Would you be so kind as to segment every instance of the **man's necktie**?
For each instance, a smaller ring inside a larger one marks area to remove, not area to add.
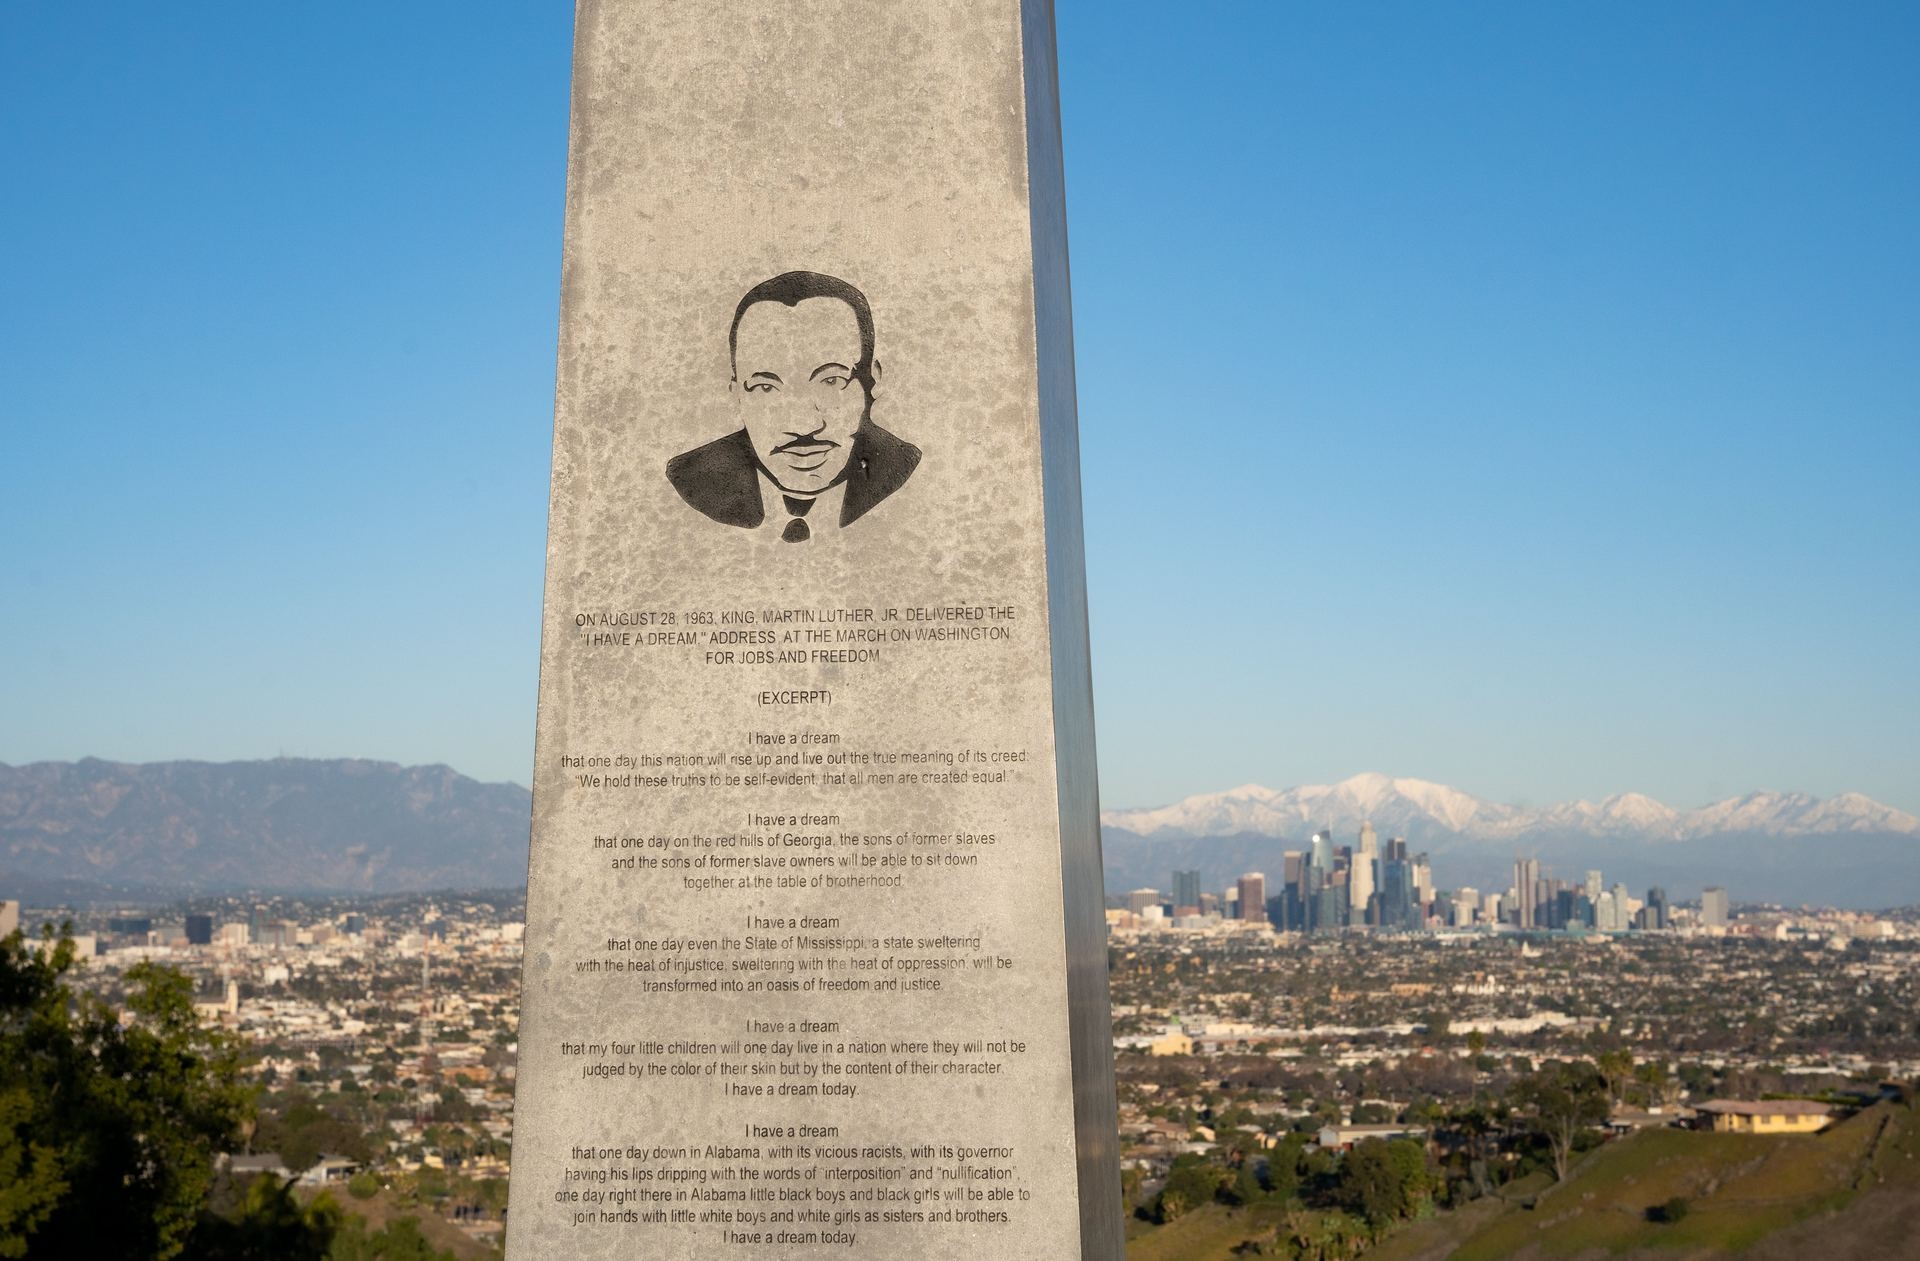
[[[808,540],[810,536],[810,530],[804,518],[814,503],[813,499],[803,499],[782,495],[785,505],[794,517],[786,526],[782,534],[783,540],[790,543],[796,543]]]

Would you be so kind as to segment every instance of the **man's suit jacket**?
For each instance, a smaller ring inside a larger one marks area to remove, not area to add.
[[[739,430],[672,458],[667,465],[667,477],[686,503],[719,523],[747,528],[760,527],[764,518],[758,463],[746,429]],[[856,431],[844,478],[845,490],[839,524],[846,527],[905,484],[921,459],[921,449],[878,426],[867,422]]]

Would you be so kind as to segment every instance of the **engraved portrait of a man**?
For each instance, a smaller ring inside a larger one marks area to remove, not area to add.
[[[852,524],[905,484],[922,458],[920,449],[873,422],[871,414],[881,367],[875,356],[874,320],[865,294],[846,281],[819,273],[794,270],[754,285],[736,305],[729,333],[731,364],[730,394],[739,428],[668,461],[667,478],[684,501],[714,521],[731,526],[770,531],[786,542],[799,543]]]

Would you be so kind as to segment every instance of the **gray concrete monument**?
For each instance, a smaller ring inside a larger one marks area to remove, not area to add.
[[[1052,6],[1045,0],[584,0],[578,11],[550,526],[508,1256],[534,1258],[1120,1258],[1122,1254]]]

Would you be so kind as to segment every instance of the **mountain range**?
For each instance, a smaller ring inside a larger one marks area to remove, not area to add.
[[[518,887],[525,879],[532,796],[516,783],[481,783],[440,765],[410,766],[358,759],[128,764],[88,759],[0,767],[0,897],[50,903],[244,890],[359,893]],[[1438,783],[1366,773],[1334,784],[1275,790],[1252,784],[1155,808],[1109,810],[1102,815],[1107,889],[1168,888],[1175,869],[1198,869],[1209,888],[1219,889],[1245,871],[1263,871],[1277,884],[1286,850],[1303,848],[1314,831],[1331,827],[1339,844],[1352,844],[1363,821],[1430,854],[1438,887],[1506,888],[1516,853],[1537,856],[1550,873],[1575,879],[1594,866],[1639,894],[1659,883],[1676,899],[1693,898],[1704,885],[1722,885],[1738,900],[1876,907],[1920,903],[1920,819],[1854,793],[1821,799],[1802,794],[1755,793],[1684,812],[1636,794],[1529,809],[1498,803]]]
[[[1285,850],[1303,848],[1313,832],[1330,829],[1340,844],[1352,844],[1363,822],[1371,822],[1381,837],[1404,836],[1412,850],[1431,853],[1439,887],[1506,888],[1515,855],[1535,856],[1561,876],[1576,878],[1592,867],[1628,882],[1637,893],[1662,882],[1674,896],[1692,896],[1704,885],[1723,885],[1737,899],[1885,906],[1920,901],[1920,818],[1855,793],[1821,799],[1802,793],[1756,792],[1684,811],[1635,792],[1532,809],[1487,800],[1446,785],[1368,772],[1333,784],[1276,790],[1253,784],[1157,807],[1102,812],[1108,890],[1166,886],[1173,868],[1200,869],[1209,887],[1220,887],[1243,871],[1260,870],[1277,880]]]
[[[1339,832],[1355,831],[1368,820],[1384,835],[1401,835],[1417,846],[1447,836],[1505,843],[1573,831],[1654,841],[1681,841],[1738,832],[1780,837],[1825,834],[1900,834],[1920,837],[1920,818],[1851,792],[1823,800],[1803,793],[1755,792],[1684,812],[1639,793],[1620,793],[1596,803],[1583,800],[1533,810],[1492,802],[1451,787],[1422,780],[1366,772],[1334,784],[1275,790],[1252,784],[1221,792],[1190,797],[1166,807],[1103,811],[1102,824],[1143,836],[1209,836],[1251,832],[1278,835],[1308,835],[1329,826]]]
[[[428,889],[514,887],[525,883],[531,794],[519,785],[481,783],[440,765],[407,767],[378,761],[289,759],[219,763],[187,761],[129,764],[86,759],[0,767],[0,896],[49,903],[104,898],[164,897],[234,890],[388,893]]]

